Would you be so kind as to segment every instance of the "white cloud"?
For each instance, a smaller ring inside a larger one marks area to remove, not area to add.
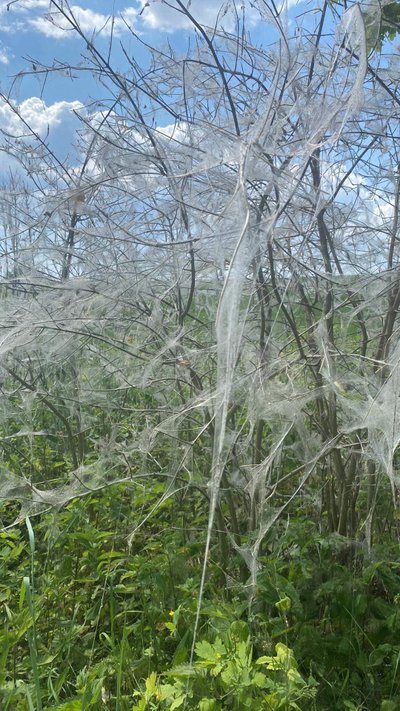
[[[57,10],[46,0],[18,0],[10,5],[8,13],[8,7],[10,0],[0,0],[0,14],[8,23],[4,23],[2,30],[10,32],[26,29],[30,27],[50,38],[57,39],[70,37],[75,35],[67,18],[70,15],[77,23],[85,34],[90,35],[94,33],[107,34],[113,31],[116,35],[120,35],[127,30],[127,24],[132,27],[138,16],[138,7],[128,7],[112,20],[112,13],[108,14],[97,12],[79,5],[64,6],[67,17]],[[21,23],[20,19],[24,17],[24,23]]]
[[[0,46],[0,64],[8,65],[10,63],[10,59],[8,55],[7,48],[5,48],[1,43]]]
[[[21,103],[10,106],[5,102],[0,102],[0,179],[10,171],[26,177],[25,171],[18,159],[7,154],[7,144],[15,142],[9,137],[23,138],[27,145],[37,146],[36,140],[32,139],[28,130],[13,109],[13,106],[37,135],[46,140],[49,147],[65,165],[76,159],[77,132],[81,127],[81,123],[74,111],[84,112],[84,106],[78,101],[59,101],[47,105],[40,97],[32,96]],[[3,143],[6,152],[1,151]],[[20,144],[17,152],[21,150]]]
[[[193,29],[191,21],[179,8],[175,0],[168,0],[167,4],[161,0],[135,0],[112,18],[112,12],[108,14],[77,5],[64,5],[66,13],[71,14],[86,35],[98,34],[106,35],[112,32],[119,37],[131,27],[136,29],[139,21],[145,29],[170,32]],[[69,21],[47,0],[18,0],[10,5],[10,13],[6,12],[10,0],[0,0],[0,16],[9,16],[9,21],[4,23],[3,30],[11,32],[25,30],[29,27],[49,38],[56,39],[74,37]],[[241,13],[244,6],[247,27],[253,27],[261,17],[252,0],[183,0],[194,18],[201,24],[212,27],[218,25],[229,31],[234,31],[237,18]],[[299,0],[283,0],[291,5]],[[20,22],[23,17],[24,23]],[[63,1],[59,0],[61,6]]]
[[[250,2],[246,0],[240,2],[219,0],[186,0],[186,5],[191,15],[201,24],[212,27],[219,25],[230,31],[234,29],[237,16],[241,17],[242,6],[245,7],[247,25],[253,26],[259,18],[259,12],[253,9]],[[194,26],[173,0],[166,4],[157,0],[139,0],[142,6],[141,15],[142,20],[148,28],[171,32],[181,29],[188,29]]]
[[[76,120],[73,112],[82,108],[82,104],[78,101],[66,102],[68,101],[61,101],[48,105],[43,100],[38,97],[32,96],[18,105],[14,104],[18,112],[32,129],[38,134],[43,137],[47,134],[48,130],[54,129],[72,118]],[[27,129],[20,120],[16,112],[4,101],[0,103],[0,128],[12,135],[19,136],[27,134]]]
[[[71,18],[73,22],[77,24],[85,35],[100,34],[106,35],[112,32],[117,36],[128,30],[127,25],[132,27],[138,15],[137,9],[131,8],[122,11],[120,16],[115,16],[99,13],[76,5],[72,5],[68,14]],[[49,38],[65,38],[74,34],[69,19],[58,12],[52,12],[46,15],[39,16],[29,20],[29,25]]]
[[[20,12],[27,10],[36,9],[48,9],[49,5],[49,0],[17,0],[13,2],[9,0],[0,0],[0,8],[4,9],[8,11],[8,8],[13,11]]]
[[[60,12],[52,12],[45,16],[40,16],[29,20],[29,25],[49,38],[63,38],[70,34],[72,30],[70,22]],[[111,24],[111,20],[110,16],[99,13],[75,5],[71,7],[71,14],[72,20],[75,20],[84,33],[91,33],[110,32]]]
[[[49,0],[16,0],[14,3],[13,0],[0,0],[0,17],[2,22],[1,29],[2,32],[14,33],[21,30],[26,29],[20,20],[27,12],[34,11],[48,11],[49,7]]]
[[[107,14],[77,5],[70,5],[70,12],[85,34],[90,35],[94,33],[106,35],[113,31],[118,37],[128,30],[127,25],[135,28],[139,19],[146,29],[172,32],[193,27],[191,21],[182,13],[174,0],[165,3],[160,0],[135,0],[135,4],[128,5],[112,19],[112,13]],[[252,27],[259,18],[259,12],[252,7],[251,0],[200,0],[184,0],[189,11],[198,22],[207,26],[219,25],[230,31],[234,30],[237,16],[241,14],[243,5],[245,8],[247,25]],[[26,21],[26,25],[50,38],[57,39],[75,36],[67,19],[46,0],[19,0],[9,8],[18,14],[19,19],[24,14],[29,16]],[[6,10],[9,0],[0,0],[0,15]],[[16,17],[15,23],[10,23],[9,32],[18,27],[23,29]],[[67,4],[64,8],[69,15]]]

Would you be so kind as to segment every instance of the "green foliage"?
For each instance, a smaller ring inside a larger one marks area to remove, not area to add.
[[[379,35],[379,46],[381,46],[385,38],[393,40],[399,32],[400,28],[400,2],[396,1],[387,4],[383,4],[380,30]]]
[[[380,52],[385,41],[388,40],[393,41],[400,32],[400,4],[399,0],[394,0],[393,2],[381,3],[377,4],[371,3],[360,3],[360,7],[364,18],[367,47],[368,52],[375,50]],[[338,5],[342,6],[341,0],[331,0],[333,5]],[[346,2],[342,5],[346,8]]]
[[[152,709],[173,709],[183,707],[205,711],[232,709],[267,709],[274,711],[298,710],[302,707],[297,704],[315,696],[315,683],[311,679],[307,684],[298,671],[292,651],[282,643],[276,644],[276,656],[264,656],[254,661],[252,646],[247,625],[241,621],[233,624],[223,638],[217,636],[213,643],[206,640],[198,641],[195,648],[196,658],[193,664],[181,666],[164,673],[163,678],[168,679],[166,684],[154,672],[146,679],[144,691],[134,693],[141,699],[133,706],[132,711],[143,711],[147,708]]]
[[[360,553],[348,563],[346,538],[319,533],[314,523],[298,508],[287,526],[278,521],[266,538],[255,587],[249,600],[236,557],[222,560],[216,536],[208,572],[193,665],[189,661],[202,561],[202,544],[184,523],[195,510],[198,529],[206,527],[207,509],[200,498],[187,496],[177,504],[173,499],[166,500],[132,539],[131,548],[127,548],[127,533],[153,509],[165,489],[157,480],[135,490],[120,486],[73,503],[57,514],[32,520],[31,525],[0,534],[0,596],[3,618],[0,634],[0,708],[6,711],[28,711],[39,708],[36,698],[45,710],[74,711],[80,709],[129,711],[133,708],[182,708],[183,700],[189,707],[201,711],[232,709],[292,709],[327,711],[356,708],[363,711],[400,707],[400,571],[395,543],[382,532],[373,558]]]

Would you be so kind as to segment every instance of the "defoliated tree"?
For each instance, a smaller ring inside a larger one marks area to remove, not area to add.
[[[73,72],[91,70],[103,86],[108,98],[94,110],[82,111],[78,154],[86,156],[78,168],[61,164],[46,142],[7,136],[7,150],[28,167],[33,182],[29,228],[32,238],[23,263],[23,298],[3,279],[2,351],[4,377],[1,421],[7,448],[3,457],[2,498],[22,503],[22,515],[56,505],[116,481],[162,478],[167,484],[161,500],[183,489],[201,491],[210,509],[207,552],[217,524],[220,547],[238,550],[255,580],[258,554],[268,529],[303,495],[318,514],[319,525],[352,539],[366,531],[369,543],[380,477],[388,475],[393,496],[397,494],[396,453],[400,438],[400,420],[397,411],[399,353],[397,335],[400,283],[398,273],[398,91],[394,67],[381,72],[368,55],[367,27],[361,10],[355,4],[338,18],[338,7],[325,4],[316,24],[306,23],[290,36],[274,4],[256,2],[261,21],[276,40],[264,48],[253,45],[238,17],[235,33],[201,25],[188,7],[178,0],[171,5],[192,25],[196,40],[182,56],[170,47],[152,50],[149,67],[140,67],[126,50],[124,71],[112,63],[112,50],[104,52],[95,37],[86,36],[68,3],[51,2],[55,21],[69,27],[82,41],[85,62]],[[25,462],[10,474],[11,455],[18,445]],[[12,239],[23,239],[22,209]],[[37,59],[46,74],[58,68],[45,66]]]

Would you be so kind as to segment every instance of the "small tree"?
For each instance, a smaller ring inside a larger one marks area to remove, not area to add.
[[[210,506],[206,559],[217,519],[221,548],[238,550],[255,580],[259,551],[267,531],[301,495],[308,498],[321,527],[353,539],[361,534],[371,544],[377,491],[388,475],[393,499],[397,497],[396,454],[399,441],[397,316],[400,297],[397,248],[399,187],[397,134],[398,92],[391,66],[381,70],[376,55],[367,56],[366,22],[357,4],[343,13],[325,4],[313,29],[300,28],[291,37],[274,5],[256,2],[261,22],[272,28],[276,41],[267,48],[256,47],[246,35],[244,20],[237,17],[235,33],[202,26],[183,2],[175,0],[172,7],[192,25],[196,40],[183,57],[170,48],[152,48],[149,67],[140,67],[123,47],[127,65],[123,73],[112,64],[112,52],[104,53],[95,39],[85,35],[68,3],[51,2],[53,18],[82,38],[85,62],[73,70],[94,72],[108,93],[105,103],[81,113],[78,154],[85,156],[78,169],[63,164],[40,136],[7,136],[6,149],[29,173],[29,197],[10,186],[2,195],[15,214],[9,238],[18,257],[18,290],[13,276],[3,269],[3,393],[2,422],[4,441],[2,498],[22,503],[20,516],[45,509],[117,481],[163,477],[168,483],[163,498],[183,489],[199,488]],[[24,453],[18,468],[13,465],[15,452]],[[56,70],[34,61],[44,74]]]

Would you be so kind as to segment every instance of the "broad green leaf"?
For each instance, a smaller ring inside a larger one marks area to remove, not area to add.
[[[152,672],[145,682],[146,690],[149,694],[155,694],[157,689],[157,676],[156,672]]]

